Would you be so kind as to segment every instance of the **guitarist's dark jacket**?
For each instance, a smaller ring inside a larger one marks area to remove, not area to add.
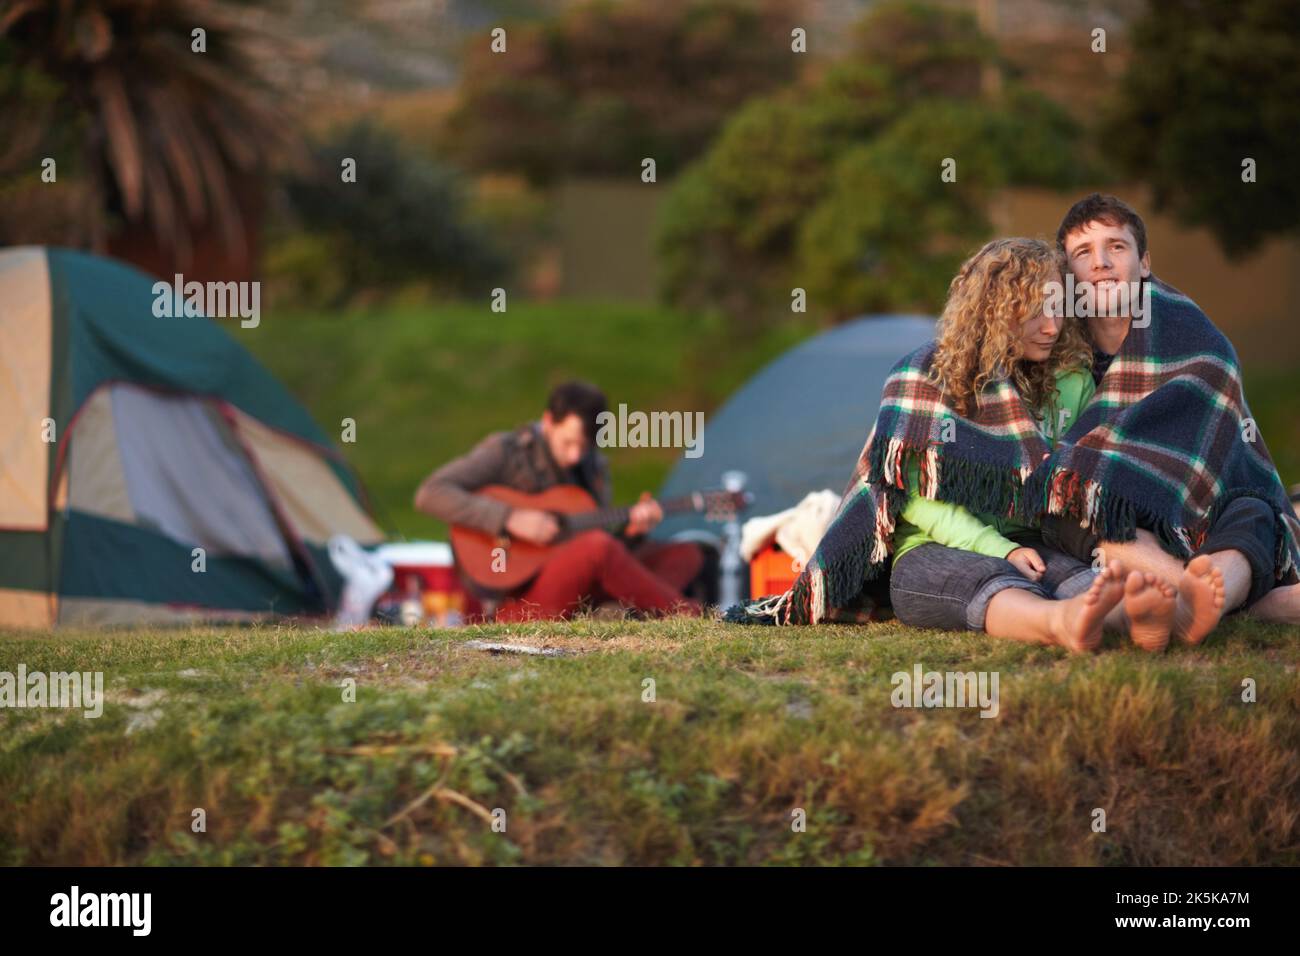
[[[554,460],[540,430],[540,423],[533,422],[509,431],[497,432],[486,437],[469,453],[442,466],[425,479],[416,496],[421,508],[450,525],[468,526],[493,535],[502,534],[511,508],[503,502],[474,494],[476,490],[489,485],[504,485],[526,493],[539,493],[557,484],[577,484],[591,493],[601,507],[609,507],[612,502],[608,462],[593,446],[574,469],[562,469]]]

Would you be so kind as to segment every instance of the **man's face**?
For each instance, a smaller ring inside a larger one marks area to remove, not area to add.
[[[571,413],[559,422],[554,421],[549,410],[543,412],[541,425],[542,433],[548,445],[551,455],[559,466],[566,469],[576,466],[587,452],[591,443],[587,436],[581,419],[577,413]]]
[[[1099,303],[1105,301],[1109,289],[1117,283],[1134,283],[1151,275],[1149,250],[1138,257],[1136,238],[1128,225],[1112,225],[1098,221],[1092,221],[1066,235],[1064,241],[1067,264],[1077,282],[1087,281],[1094,283]]]

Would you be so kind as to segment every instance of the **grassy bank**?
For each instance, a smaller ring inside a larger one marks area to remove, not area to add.
[[[1176,649],[1155,659],[1117,645],[1082,660],[974,635],[916,631],[892,625],[783,631],[680,620],[636,623],[590,620],[444,631],[384,629],[337,635],[305,626],[0,635],[0,671],[103,671],[108,700],[101,718],[53,709],[0,710],[0,864],[1300,864],[1300,632],[1233,619],[1201,650]],[[711,410],[766,360],[808,331],[793,326],[740,348],[700,319],[650,308],[561,303],[493,313],[477,306],[409,306],[342,315],[268,314],[258,329],[238,332],[334,436],[343,417],[357,421],[357,443],[341,446],[368,484],[384,529],[417,538],[443,532],[409,507],[412,491],[428,470],[490,432],[535,416],[548,386],[569,376],[590,377],[632,407]],[[986,720],[970,709],[895,709],[890,675],[922,669],[999,674],[999,714]],[[1250,405],[1287,481],[1300,480],[1300,432],[1290,375],[1248,369]],[[615,449],[610,451],[620,500],[658,485],[673,461],[671,450]],[[495,655],[466,645],[472,639],[512,641],[566,652],[558,657]],[[1257,702],[1241,700],[1245,680],[1254,681]],[[199,809],[207,830],[191,829]]]
[[[625,401],[632,409],[711,411],[760,366],[812,330],[795,323],[742,346],[727,340],[719,327],[698,316],[646,306],[576,302],[510,304],[505,313],[493,313],[486,302],[401,306],[349,313],[270,313],[256,329],[235,330],[238,338],[267,364],[337,443],[345,417],[355,420],[355,442],[339,445],[364,480],[383,528],[413,538],[444,535],[443,525],[415,512],[410,502],[416,487],[432,468],[465,451],[490,431],[510,428],[539,416],[550,386],[573,377],[590,379],[605,388],[613,406]],[[680,453],[680,449],[609,449],[617,500],[630,503],[641,490],[656,490]]]
[[[271,311],[256,329],[234,330],[304,404],[330,436],[339,441],[345,417],[356,422],[356,442],[339,445],[365,482],[381,525],[391,534],[417,538],[445,536],[443,525],[413,510],[410,498],[430,469],[470,448],[489,431],[508,428],[538,416],[549,387],[569,377],[583,377],[602,385],[614,405],[625,401],[630,408],[711,412],[762,365],[816,330],[798,322],[745,341],[705,318],[649,306],[565,301],[546,304],[512,303],[505,313],[492,313],[486,302],[408,305],[345,313]],[[1247,396],[1285,482],[1300,482],[1300,417],[1294,410],[1294,374],[1255,366],[1246,370]],[[630,502],[642,489],[657,490],[680,451],[648,448],[609,450],[617,501]]]
[[[1082,660],[973,635],[915,631],[890,625],[785,631],[682,620],[645,623],[582,621],[448,631],[373,630],[339,636],[303,627],[0,636],[0,670],[103,670],[109,703],[98,720],[59,710],[6,711],[0,744],[0,864],[169,864],[524,863],[533,864],[1300,864],[1300,679],[1295,629],[1232,621],[1199,652],[1179,648],[1155,660],[1121,647]],[[893,708],[890,675],[919,663],[927,670],[999,672],[1000,713],[984,720],[974,710]],[[563,658],[495,655],[464,645],[475,637],[563,649]],[[1240,699],[1246,677],[1258,687],[1256,704]],[[206,833],[191,831],[196,807],[206,811]],[[1094,832],[1095,809],[1105,809],[1106,832]],[[356,681],[355,703],[343,701],[343,683]],[[806,831],[791,829],[799,809],[806,811]],[[504,811],[505,832],[492,830],[497,809]]]

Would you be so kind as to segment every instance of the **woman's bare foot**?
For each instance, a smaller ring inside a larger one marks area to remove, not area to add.
[[[1054,642],[1072,653],[1094,652],[1101,643],[1103,622],[1106,616],[1123,598],[1123,582],[1117,567],[1109,566],[1097,574],[1086,592],[1065,600],[1053,602],[1050,629]]]
[[[1194,645],[1199,644],[1218,624],[1224,612],[1224,586],[1222,572],[1213,563],[1208,555],[1200,555],[1189,561],[1179,583],[1177,609],[1174,631],[1184,642]]]
[[[1177,591],[1170,585],[1152,573],[1136,571],[1129,572],[1124,588],[1124,609],[1129,625],[1129,634],[1134,643],[1145,651],[1156,653],[1164,651],[1168,645],[1177,607]]]

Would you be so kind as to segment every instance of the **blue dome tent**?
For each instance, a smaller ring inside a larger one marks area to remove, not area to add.
[[[737,469],[747,475],[746,489],[754,496],[748,515],[770,514],[793,506],[809,492],[825,489],[842,492],[876,416],[885,377],[898,360],[934,337],[934,319],[918,316],[868,316],[849,321],[791,348],[754,375],[705,424],[702,455],[680,460],[660,491],[661,499],[696,490],[721,487],[723,473]],[[669,517],[654,531],[657,538],[706,536],[716,540],[722,527],[697,513]]]

